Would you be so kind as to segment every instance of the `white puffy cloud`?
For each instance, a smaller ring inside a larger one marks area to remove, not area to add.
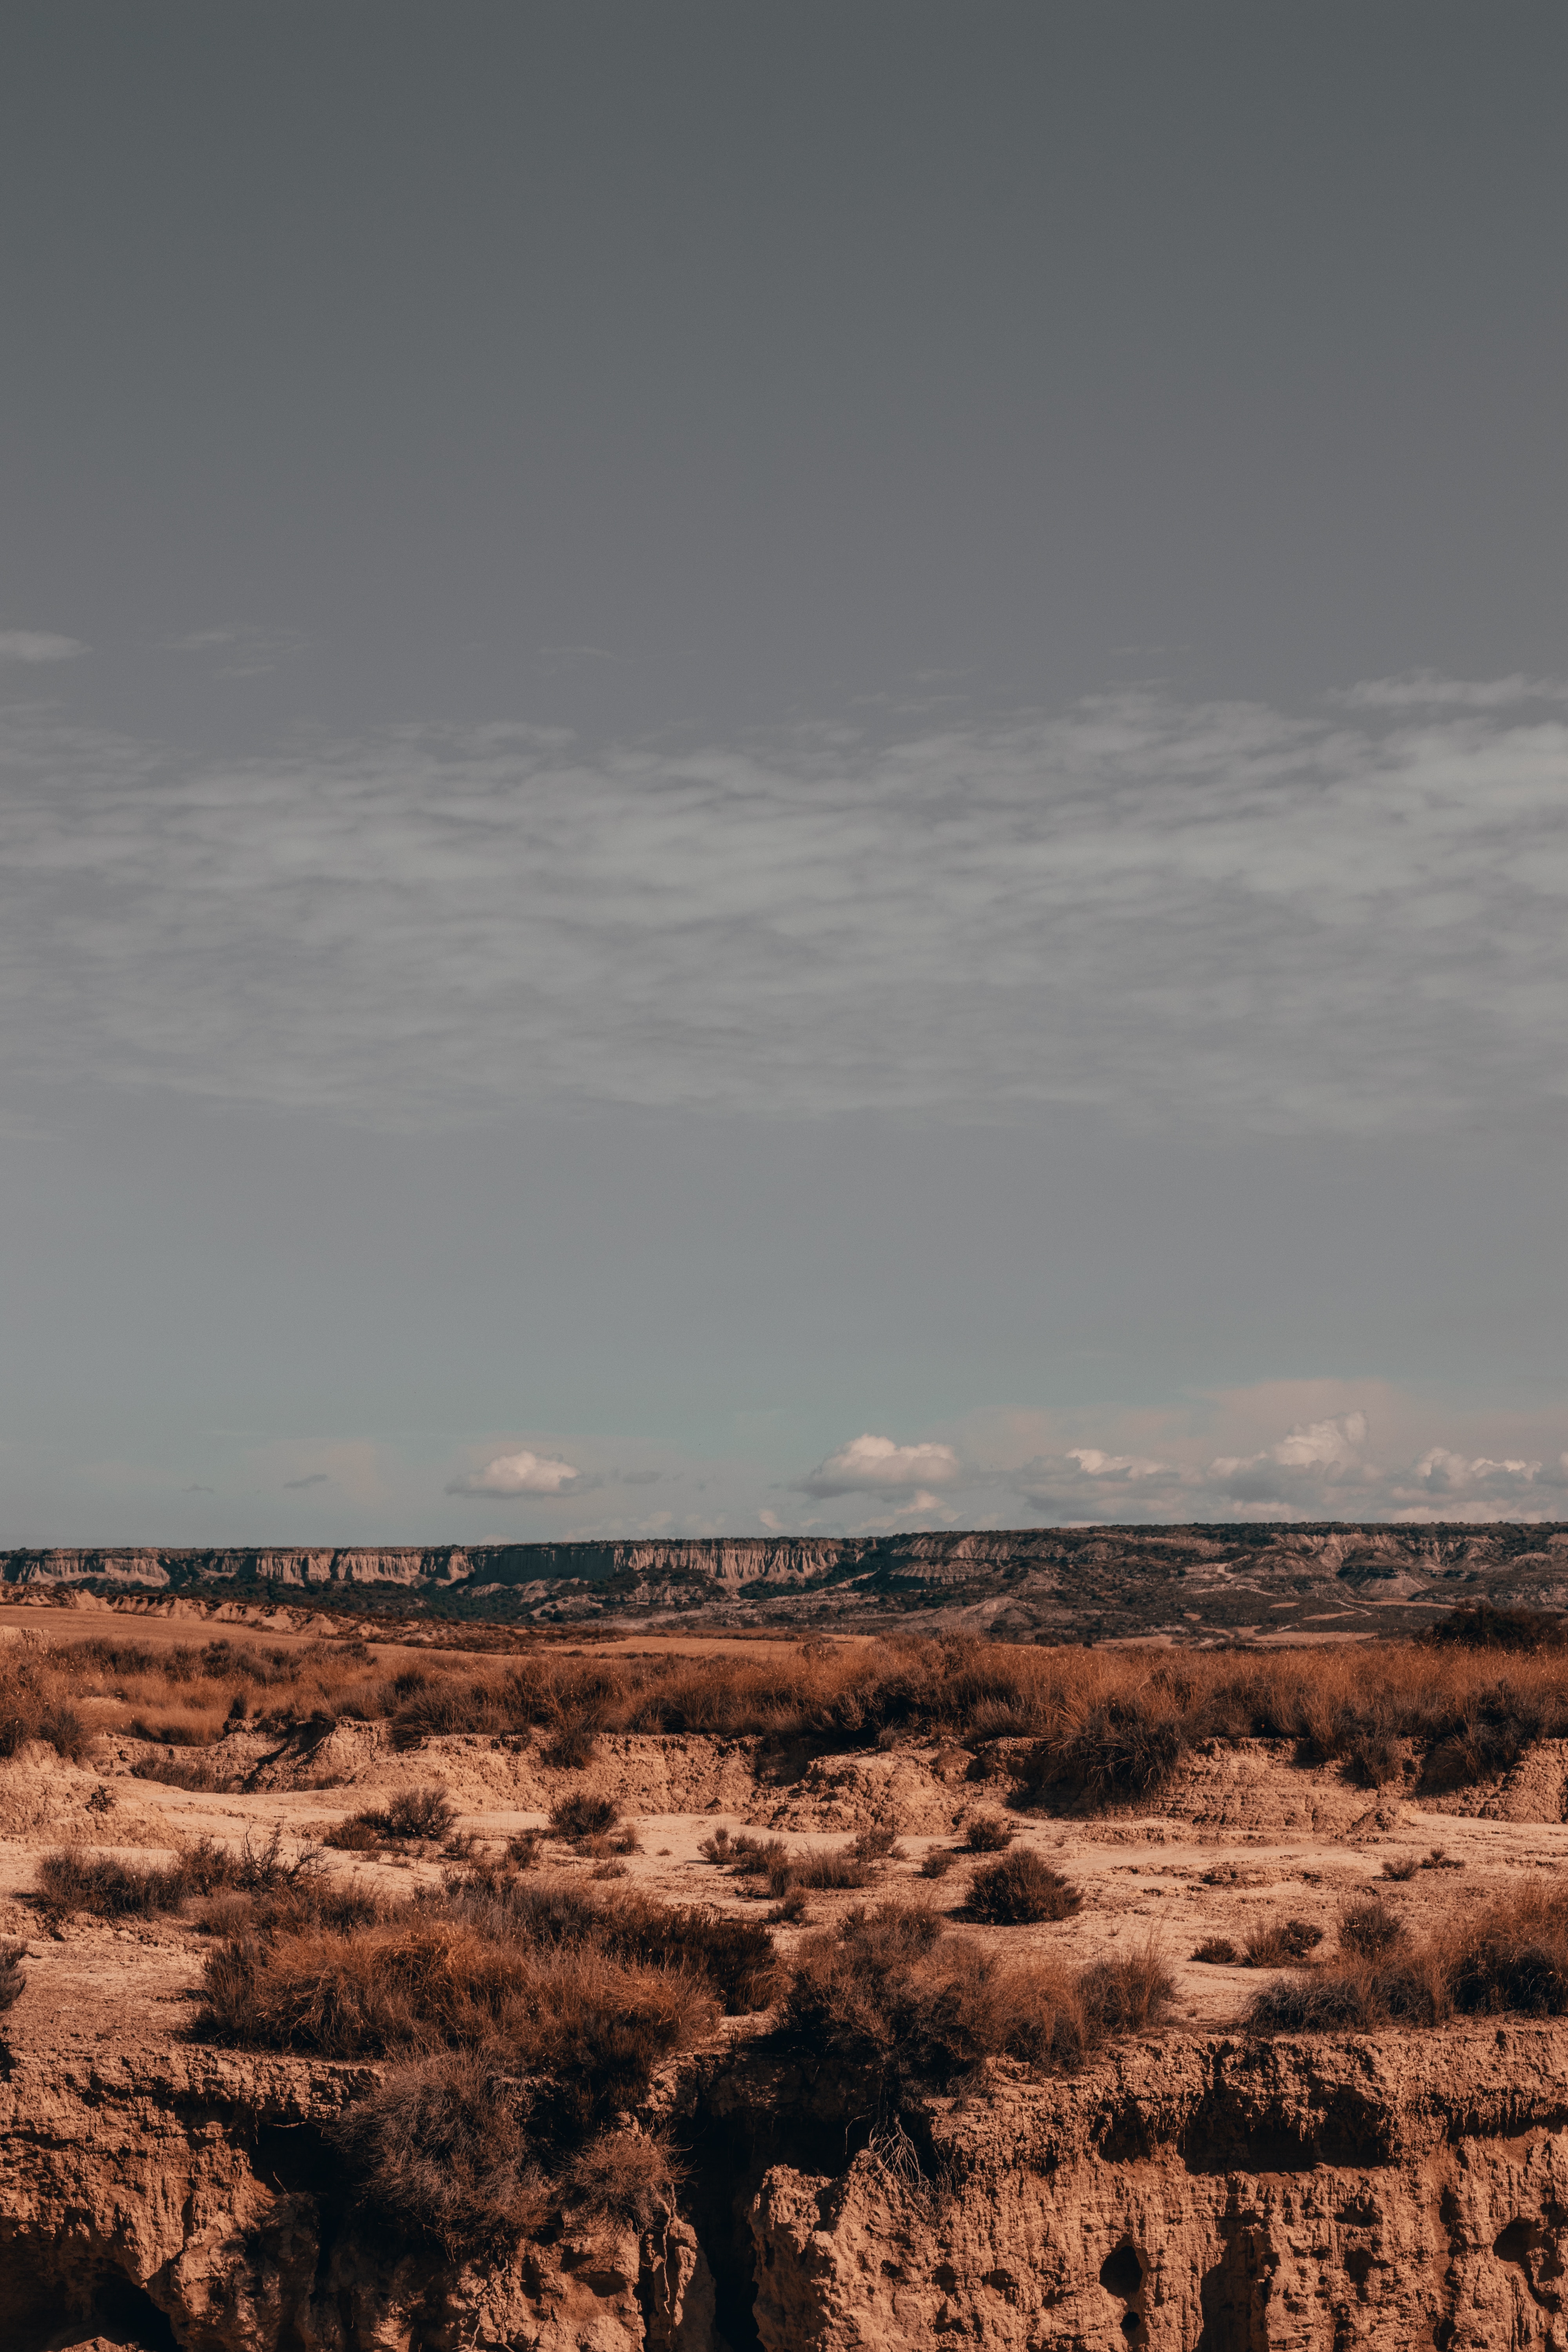
[[[886,1437],[865,1433],[839,1449],[800,1482],[800,1490],[820,1499],[863,1492],[910,1494],[910,1507],[925,1511],[937,1507],[937,1496],[918,1490],[952,1483],[960,1477],[963,1468],[955,1450],[944,1444],[901,1445]]]
[[[1069,1448],[1069,1456],[1086,1476],[1096,1478],[1138,1479],[1173,1475],[1173,1466],[1156,1460],[1124,1454],[1110,1454],[1094,1447]]]
[[[450,1495],[564,1496],[578,1491],[583,1482],[579,1470],[563,1460],[540,1456],[528,1449],[493,1458],[481,1468],[458,1476],[448,1483],[445,1491]]]
[[[1157,1522],[1253,1519],[1549,1519],[1568,1516],[1568,1453],[1489,1454],[1411,1441],[1431,1409],[1386,1391],[1380,1394],[1387,1425],[1382,1445],[1374,1445],[1372,1416],[1359,1405],[1301,1416],[1271,1439],[1241,1451],[1216,1452],[1200,1423],[1215,1419],[1237,1433],[1290,1384],[1278,1383],[1217,1399],[1182,1433],[1175,1413],[1163,1415],[1165,1444],[1160,1456],[1080,1444],[1043,1449],[997,1476],[1047,1521]]]
[[[89,649],[85,644],[69,636],[49,632],[21,630],[0,630],[0,660],[32,665],[45,664],[71,659],[85,654]]]
[[[424,1129],[552,1097],[783,1115],[883,1109],[965,1119],[1041,1103],[1100,1105],[1136,1119],[1201,1122],[1207,1131],[1382,1131],[1519,1123],[1568,1093],[1568,858],[1561,816],[1568,723],[1531,680],[1377,682],[1324,715],[1290,716],[1257,704],[1186,705],[1156,692],[1100,696],[1060,712],[923,727],[897,740],[824,727],[690,751],[633,745],[590,756],[568,736],[520,725],[436,728],[291,745],[267,758],[198,762],[32,708],[0,712],[0,973],[9,1009],[0,1048],[10,1069],[68,1081],[87,1075]]]

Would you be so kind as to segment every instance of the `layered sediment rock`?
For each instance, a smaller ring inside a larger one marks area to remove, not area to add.
[[[759,2337],[769,2352],[981,2342],[1016,2352],[1320,2352],[1436,2346],[1458,2352],[1563,2345],[1568,2219],[1568,2032],[1512,2023],[1454,2033],[1279,2042],[1226,2039],[1135,2044],[1079,2083],[1018,2088],[937,2119],[925,2180],[882,2151],[865,2151],[837,2178],[773,2168],[753,2204]]]
[[[976,2343],[1030,2352],[1338,2352],[1360,2346],[1482,2352],[1563,2346],[1568,2220],[1568,2028],[1500,2021],[1455,2032],[1280,2041],[1168,2033],[1124,2045],[1075,2079],[995,2082],[984,2095],[936,2105],[920,2141],[875,2137],[838,2171],[747,2156],[749,2146],[821,2145],[837,2086],[737,2054],[706,2061],[672,2096],[690,2148],[689,2221],[652,2231],[565,2229],[468,2264],[390,2242],[343,2201],[321,2128],[374,2074],[364,2067],[244,2057],[178,2045],[86,2060],[16,2059],[0,2090],[0,2302],[7,2352],[88,2339],[199,2352],[717,2352],[716,2316],[735,2352],[860,2352]]]

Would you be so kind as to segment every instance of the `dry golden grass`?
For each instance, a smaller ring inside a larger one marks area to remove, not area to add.
[[[570,1655],[544,1647],[515,1658],[437,1659],[387,1677],[361,1643],[325,1643],[286,1649],[224,1639],[189,1647],[96,1640],[52,1648],[21,1643],[0,1659],[0,1754],[39,1736],[75,1754],[92,1729],[132,1731],[179,1751],[199,1750],[228,1726],[250,1724],[279,1738],[324,1728],[342,1717],[385,1721],[402,1748],[452,1731],[532,1740],[561,1762],[582,1761],[603,1732],[708,1732],[822,1748],[930,1736],[980,1746],[1004,1738],[1034,1743],[1008,1761],[1029,1800],[1058,1811],[1152,1797],[1194,1743],[1212,1738],[1291,1739],[1305,1756],[1337,1760],[1371,1785],[1399,1777],[1418,1761],[1427,1786],[1456,1786],[1508,1768],[1538,1736],[1568,1736],[1568,1651],[1394,1643],[1269,1654],[1005,1646],[954,1637],[758,1655]]]
[[[1516,2014],[1539,2017],[1568,2015],[1568,1890],[1532,1885],[1504,1894],[1418,1937],[1408,1933],[1402,1921],[1375,1901],[1347,1908],[1341,1919],[1341,1951],[1324,1968],[1284,1979],[1258,1996],[1247,2011],[1247,2022],[1263,2032],[1373,2030],[1391,2025],[1431,2026],[1462,2016]]]

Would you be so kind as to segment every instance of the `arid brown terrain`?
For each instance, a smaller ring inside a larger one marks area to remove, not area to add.
[[[1563,2253],[1568,2210],[1568,1665],[1551,1622],[1471,1612],[1454,1640],[1279,1648],[1051,1648],[948,1635],[870,1642],[626,1635],[604,1644],[498,1629],[372,1641],[338,1619],[164,1601],[178,1616],[99,1605],[8,1609],[0,1626],[0,2340],[10,2352],[100,2343],[181,2352],[809,2352],[973,2343],[1047,2352],[1337,2352],[1350,2347],[1568,2346]]]
[[[451,1622],[520,1622],[584,1629],[963,1630],[1011,1641],[1287,1639],[1416,1632],[1462,1599],[1568,1609],[1568,1528],[1537,1524],[1264,1524],[1256,1525],[1054,1528],[832,1538],[777,1538],[321,1549],[21,1551],[0,1555],[0,1584],[29,1592],[190,1594],[249,1603],[305,1594],[347,1612]]]

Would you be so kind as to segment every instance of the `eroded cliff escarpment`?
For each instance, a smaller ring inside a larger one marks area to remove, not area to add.
[[[1336,1523],[1320,1526],[1118,1528],[911,1534],[875,1538],[721,1539],[384,1548],[44,1550],[0,1554],[0,1582],[22,1593],[80,1588],[130,1595],[185,1594],[220,1600],[300,1594],[351,1604],[583,1625],[678,1622],[791,1626],[955,1622],[1011,1638],[1079,1639],[1154,1633],[1184,1641],[1222,1634],[1415,1631],[1462,1598],[1568,1609],[1568,1528],[1514,1525],[1396,1527]]]
[[[847,2158],[841,2086],[741,2048],[663,2084],[658,2103],[689,2148],[686,2218],[648,2231],[559,2225],[469,2263],[391,2242],[343,2204],[321,2131],[374,2070],[173,2048],[84,2059],[22,2055],[0,2087],[0,2294],[8,2352],[39,2352],[101,2334],[119,2344],[195,2352],[628,2352],[646,2346],[682,2352],[849,2352],[972,2343],[1043,2352],[1342,2352],[1360,2345],[1483,2352],[1562,2346],[1568,2219],[1568,2029],[1509,2021],[1454,2032],[1277,2041],[1170,2032],[1124,2046],[1073,2079],[999,2079],[968,2100],[933,2103],[920,2139],[873,2139]]]

